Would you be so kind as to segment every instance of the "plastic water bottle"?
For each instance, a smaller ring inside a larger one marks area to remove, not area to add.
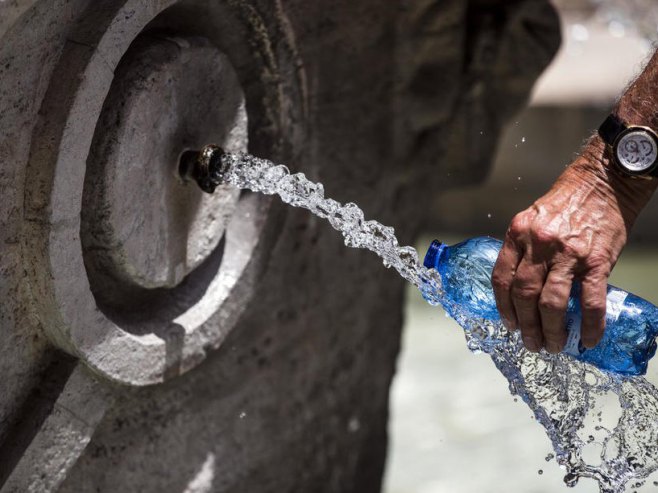
[[[603,337],[596,347],[587,350],[582,344],[580,338],[581,309],[580,304],[580,284],[575,282],[572,288],[566,315],[567,342],[563,352],[583,361],[588,362],[602,369],[626,375],[640,375],[646,372],[648,361],[656,351],[655,337],[658,333],[658,308],[644,299],[608,284],[607,293],[606,324]],[[496,322],[500,321],[491,284],[491,274],[502,244],[500,240],[488,237],[476,237],[449,247],[436,240],[430,245],[424,260],[425,267],[437,270],[442,280],[446,301],[443,305],[449,315],[456,319],[460,312],[468,317],[479,317]]]

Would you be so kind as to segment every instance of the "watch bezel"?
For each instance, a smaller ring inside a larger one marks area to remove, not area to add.
[[[624,173],[630,176],[644,176],[653,175],[658,168],[658,135],[652,128],[644,126],[634,125],[627,127],[616,136],[611,147],[614,161],[618,168]],[[638,171],[629,169],[618,157],[618,146],[622,139],[627,135],[636,132],[645,132],[653,141],[657,152],[653,162],[650,166],[643,170]]]

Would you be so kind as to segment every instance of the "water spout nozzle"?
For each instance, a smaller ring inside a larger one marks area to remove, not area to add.
[[[225,175],[228,170],[228,165],[223,162],[222,158],[225,154],[222,148],[213,144],[205,145],[200,151],[187,151],[183,153],[180,159],[179,170],[180,174],[184,181],[194,180],[203,191],[207,193],[213,193],[216,187],[225,182]]]

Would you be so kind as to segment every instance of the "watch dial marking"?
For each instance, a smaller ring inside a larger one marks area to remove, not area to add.
[[[617,144],[616,149],[616,155],[618,160],[622,166],[632,172],[641,172],[646,170],[653,165],[658,157],[658,148],[655,141],[649,133],[643,130],[633,130],[622,135]]]

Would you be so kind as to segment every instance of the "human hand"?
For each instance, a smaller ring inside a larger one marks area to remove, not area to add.
[[[543,346],[551,353],[561,352],[566,342],[565,316],[572,283],[576,280],[581,281],[581,305],[582,311],[581,340],[585,347],[594,347],[602,337],[605,321],[607,280],[625,244],[630,227],[656,187],[656,180],[632,179],[613,171],[607,159],[603,142],[595,136],[582,153],[564,172],[549,191],[530,207],[515,216],[508,230],[492,275],[492,282],[499,312],[506,327],[511,330],[520,329],[526,349],[538,352]]]

